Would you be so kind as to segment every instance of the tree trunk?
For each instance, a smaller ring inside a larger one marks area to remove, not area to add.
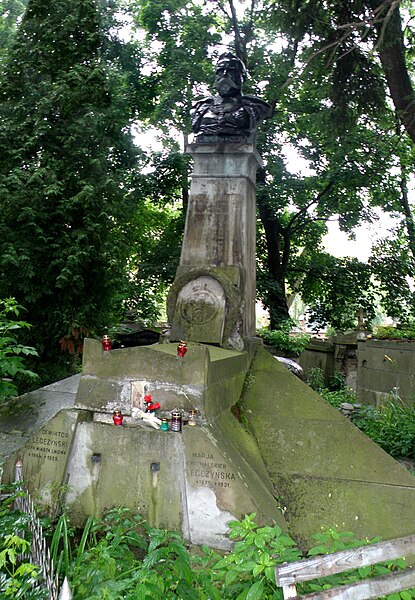
[[[407,182],[405,171],[401,165],[401,196],[400,200],[404,216],[407,233],[409,249],[410,249],[412,255],[412,259],[415,260],[415,224],[412,212],[409,204]]]
[[[268,275],[269,279],[266,300],[270,315],[270,325],[271,329],[275,329],[283,321],[289,318],[288,306],[286,297],[285,280],[287,266],[288,250],[287,246],[282,252],[280,241],[283,233],[272,211],[266,202],[261,201],[261,194],[258,194],[257,200],[260,218],[264,227],[266,240]],[[261,173],[258,173],[258,179],[261,180]],[[285,244],[289,243],[289,240],[284,240]]]
[[[415,94],[407,68],[401,16],[398,2],[394,3],[394,0],[369,0],[369,5],[374,12],[378,21],[376,25],[377,35],[377,48],[388,86],[397,114],[411,139],[415,144]]]

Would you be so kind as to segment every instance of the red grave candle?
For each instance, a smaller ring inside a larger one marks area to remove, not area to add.
[[[183,358],[187,352],[188,348],[187,346],[187,342],[183,341],[180,341],[177,347],[177,355],[179,358]]]
[[[108,335],[103,335],[102,340],[102,347],[104,351],[108,351],[111,350],[112,346],[112,342]]]
[[[115,410],[113,414],[113,421],[115,426],[121,426],[123,421],[123,416],[120,410]]]

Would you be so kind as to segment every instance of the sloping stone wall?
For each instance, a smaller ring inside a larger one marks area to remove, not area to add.
[[[337,528],[344,531],[351,531],[361,538],[379,535],[386,539],[414,533],[415,495],[415,477],[354,426],[350,421],[327,403],[308,386],[294,376],[264,349],[258,349],[250,370],[250,385],[245,390],[241,405],[257,443],[268,472],[285,510],[284,515],[294,536],[306,546],[310,544],[310,536],[324,528]]]

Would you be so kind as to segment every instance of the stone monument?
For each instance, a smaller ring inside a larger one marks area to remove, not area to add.
[[[255,264],[255,171],[260,161],[254,146],[256,124],[270,111],[266,103],[241,93],[245,72],[243,64],[233,55],[222,55],[216,68],[216,95],[196,103],[192,114],[196,140],[189,148],[195,162],[181,263],[168,300],[173,337],[190,340],[184,353],[183,344],[159,343],[146,346],[111,349],[108,339],[84,341],[82,374],[12,400],[8,406],[0,407],[0,481],[12,482],[15,462],[21,460],[24,480],[37,505],[55,513],[63,501],[74,525],[82,525],[89,515],[101,515],[112,507],[123,506],[143,515],[152,526],[180,530],[190,543],[228,549],[230,542],[227,536],[229,521],[255,511],[258,524],[273,524],[290,531],[305,548],[315,544],[312,535],[320,529],[338,527],[364,537],[382,536],[386,539],[414,533],[415,478],[362,433],[355,426],[265,351],[258,339],[248,339],[254,332]],[[158,407],[158,416],[147,413],[149,395]],[[183,419],[178,427],[177,415]]]
[[[191,115],[195,141],[185,149],[193,156],[194,162],[185,230],[180,263],[168,300],[168,314],[172,327],[172,338],[214,344],[243,350],[243,338],[255,335],[255,239],[256,217],[255,175],[261,160],[255,148],[255,134],[258,123],[270,113],[270,105],[256,97],[242,94],[242,85],[246,78],[246,70],[242,61],[228,52],[220,56],[216,66],[215,81],[216,95],[204,98],[194,104]]]

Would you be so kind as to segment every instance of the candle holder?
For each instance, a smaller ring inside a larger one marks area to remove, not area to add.
[[[123,422],[123,416],[120,410],[115,410],[113,413],[113,421],[115,426],[121,426]]]
[[[180,341],[177,346],[177,357],[179,358],[183,358],[187,352],[188,349],[186,341]]]
[[[105,334],[102,338],[102,347],[103,351],[107,351],[111,350],[112,346],[112,342],[109,336],[110,335]]]
[[[182,412],[178,409],[174,409],[171,413],[171,430],[175,432],[180,432],[182,428]]]
[[[197,426],[197,420],[198,410],[196,409],[191,409],[189,412],[188,425],[193,427]]]

